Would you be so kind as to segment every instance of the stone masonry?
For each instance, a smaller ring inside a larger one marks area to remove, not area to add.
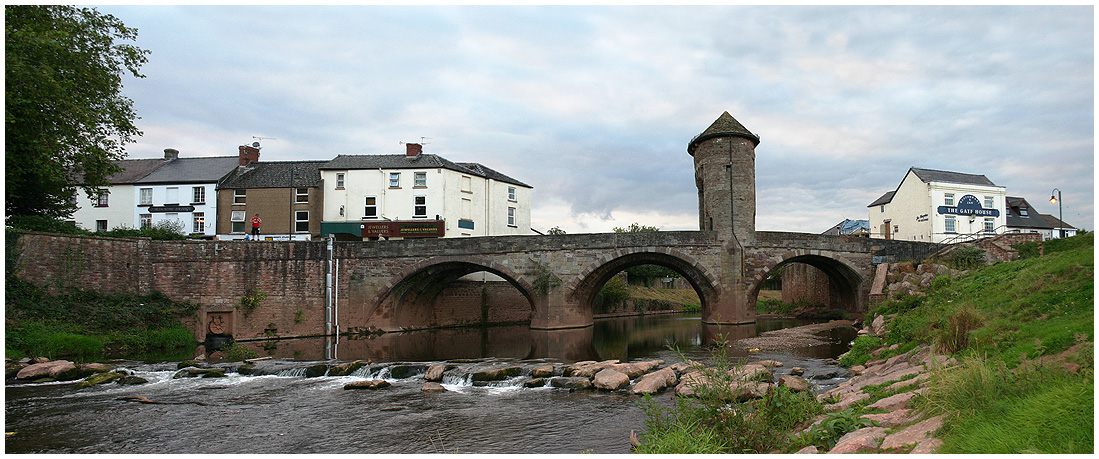
[[[755,301],[763,282],[773,270],[790,263],[807,263],[827,275],[837,306],[856,312],[865,311],[874,262],[891,262],[924,257],[936,246],[925,243],[800,233],[755,231],[754,149],[760,139],[725,112],[711,127],[691,141],[688,151],[694,158],[699,197],[700,231],[424,239],[334,243],[330,254],[327,242],[161,241],[27,233],[18,240],[20,274],[29,281],[56,289],[79,288],[143,294],[158,291],[173,299],[200,303],[200,313],[185,322],[200,340],[208,333],[232,334],[236,340],[319,335],[370,330],[392,331],[446,326],[529,321],[531,329],[548,330],[590,327],[593,323],[592,300],[606,281],[623,269],[642,264],[656,264],[676,270],[696,290],[702,303],[702,322],[709,324],[738,324],[755,322]],[[474,291],[456,281],[464,275],[485,270],[506,279],[513,290]],[[240,309],[242,298],[257,291],[265,296],[254,309]]]

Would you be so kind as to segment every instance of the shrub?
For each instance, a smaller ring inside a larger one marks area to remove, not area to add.
[[[608,312],[614,310],[630,297],[627,283],[619,277],[616,276],[605,283],[601,290],[597,294],[595,300],[596,306],[596,310],[600,312]]]
[[[982,325],[978,312],[974,309],[970,307],[962,307],[955,312],[948,320],[948,326],[944,329],[940,329],[936,341],[940,347],[940,351],[945,353],[952,354],[968,348],[970,333]]]
[[[241,361],[256,358],[259,356],[257,352],[237,342],[234,342],[229,345],[220,349],[226,356],[223,360],[232,361]]]
[[[947,255],[946,264],[954,269],[967,270],[982,266],[985,262],[985,251],[974,245],[963,244],[956,247]]]
[[[879,337],[864,335],[856,338],[853,342],[850,351],[843,355],[839,361],[839,365],[846,367],[865,364],[871,357],[870,352],[881,347],[881,341]]]
[[[802,447],[812,445],[825,450],[833,448],[838,440],[848,433],[855,431],[864,427],[877,426],[877,422],[869,419],[863,418],[852,407],[842,411],[830,414],[818,424],[813,426],[809,431],[801,435],[798,439],[798,445]]]

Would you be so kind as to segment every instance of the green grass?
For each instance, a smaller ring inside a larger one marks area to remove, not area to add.
[[[85,291],[70,291],[64,294],[54,295],[9,273],[6,277],[5,292],[5,356],[17,359],[27,356],[70,359],[85,361],[114,358],[150,359],[155,360],[188,357],[197,344],[192,334],[180,324],[180,318],[193,313],[199,305],[172,301],[158,293],[147,295],[118,294],[114,295]]]
[[[921,343],[932,345],[941,353],[952,354],[963,363],[957,369],[935,372],[917,406],[923,413],[948,415],[942,434],[942,453],[1093,453],[1094,322],[1094,254],[1092,233],[1045,243],[1045,255],[1038,256],[1037,244],[1016,246],[1024,256],[1020,260],[981,267],[957,278],[937,277],[926,297],[901,297],[878,305],[868,316],[897,314],[889,323],[882,344]],[[1062,361],[1079,365],[1079,372],[1068,371],[1061,366]]]

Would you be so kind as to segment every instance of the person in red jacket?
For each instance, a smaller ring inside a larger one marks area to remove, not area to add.
[[[260,226],[262,221],[257,213],[251,220],[252,228],[252,232],[251,232],[253,239],[258,239],[260,232]]]

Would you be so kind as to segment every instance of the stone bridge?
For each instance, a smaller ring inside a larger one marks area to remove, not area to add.
[[[854,312],[865,311],[873,263],[923,258],[936,247],[928,243],[755,230],[755,148],[760,140],[726,112],[686,147],[693,160],[699,200],[699,231],[493,237],[359,242],[310,241],[306,242],[185,241],[175,242],[36,234],[23,235],[19,243],[23,277],[43,285],[145,293],[160,291],[174,299],[200,303],[201,310],[189,323],[200,340],[207,334],[232,335],[238,339],[322,335],[372,329],[387,331],[504,322],[528,322],[532,329],[548,330],[587,327],[593,324],[593,298],[614,274],[636,265],[651,264],[667,267],[682,275],[699,295],[705,324],[753,323],[758,290],[771,272],[788,263],[804,263],[820,269],[828,279],[832,305]],[[512,288],[470,288],[458,278],[484,270],[505,279]],[[241,307],[244,297],[262,298],[255,307]]]

